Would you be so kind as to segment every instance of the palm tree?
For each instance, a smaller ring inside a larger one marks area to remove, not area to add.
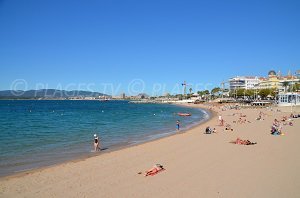
[[[211,92],[212,95],[215,96],[215,94],[221,91],[221,88],[217,87],[216,87],[212,89]]]
[[[188,98],[191,98],[192,96],[192,88],[189,88],[189,91]]]

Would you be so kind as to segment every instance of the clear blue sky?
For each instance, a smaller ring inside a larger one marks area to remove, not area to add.
[[[93,90],[111,94],[128,93],[128,85],[135,79],[141,79],[144,83],[144,91],[152,95],[162,94],[158,92],[176,92],[176,85],[186,80],[192,85],[198,84],[199,89],[219,86],[220,82],[236,75],[254,75],[265,76],[270,69],[279,70],[286,74],[289,69],[293,71],[300,68],[300,1],[296,0],[244,1],[214,1],[136,0],[90,0],[86,1],[64,0],[0,0],[0,90],[15,88],[19,89],[52,88]],[[153,91],[153,85],[158,89],[156,82],[166,87],[163,91]],[[26,86],[21,84],[17,85],[13,84],[18,79],[26,80]],[[108,87],[104,90],[104,83],[114,85],[114,90]],[[139,85],[134,85],[132,90],[139,91]]]

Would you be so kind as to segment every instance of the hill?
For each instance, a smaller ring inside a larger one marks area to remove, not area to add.
[[[87,91],[81,91],[75,90],[71,91],[52,89],[42,89],[40,90],[30,90],[26,91],[18,90],[8,90],[0,91],[0,98],[3,99],[35,99],[39,98],[46,99],[59,99],[63,98],[82,97],[99,97],[105,96],[103,97],[108,97],[110,96],[102,93]]]

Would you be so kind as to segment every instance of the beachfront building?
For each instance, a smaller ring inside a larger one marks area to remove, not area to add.
[[[261,89],[272,89],[281,90],[282,88],[281,81],[280,83],[279,77],[274,70],[270,70],[272,71],[269,71],[268,76],[267,78],[261,78],[261,80],[258,87],[256,88]]]
[[[238,77],[234,77],[230,79],[229,80],[229,87],[231,91],[240,89],[244,89],[248,90],[249,89],[253,89],[258,86],[258,85],[260,82],[260,78],[256,76],[257,77],[247,76],[236,76]]]
[[[300,106],[300,94],[298,93],[282,93],[284,94],[279,94],[278,97],[278,106]]]
[[[257,88],[260,89],[274,89],[278,91],[278,93],[286,92],[287,88],[287,86],[285,85],[291,86],[295,85],[293,84],[299,83],[300,79],[295,76],[292,75],[289,71],[287,76],[281,76],[281,72],[276,73],[275,71],[271,70],[268,74],[268,78],[262,78],[261,77],[260,82]]]

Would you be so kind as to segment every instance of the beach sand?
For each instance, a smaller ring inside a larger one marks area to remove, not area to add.
[[[293,120],[294,126],[283,126],[284,136],[270,136],[270,128],[274,119],[279,119],[289,113],[272,111],[265,109],[261,110],[266,113],[265,120],[257,121],[258,114],[261,109],[250,109],[221,111],[219,107],[214,107],[215,114],[212,119],[183,133],[139,145],[81,160],[66,163],[43,169],[33,171],[19,175],[0,178],[0,197],[124,197],[226,197],[230,198],[237,197],[300,197],[300,153],[300,118]],[[137,173],[146,171],[157,163],[163,164],[166,170],[154,176],[145,177]],[[221,115],[227,123],[230,123],[234,130],[230,132],[223,131],[224,127],[217,126],[217,115]],[[229,142],[234,140],[238,137],[258,143],[254,145],[236,145]],[[238,112],[247,115],[246,119],[252,123],[238,124],[232,122],[239,119]],[[217,129],[217,133],[209,135],[203,133],[208,125]],[[201,105],[189,105],[192,106],[201,107]]]

